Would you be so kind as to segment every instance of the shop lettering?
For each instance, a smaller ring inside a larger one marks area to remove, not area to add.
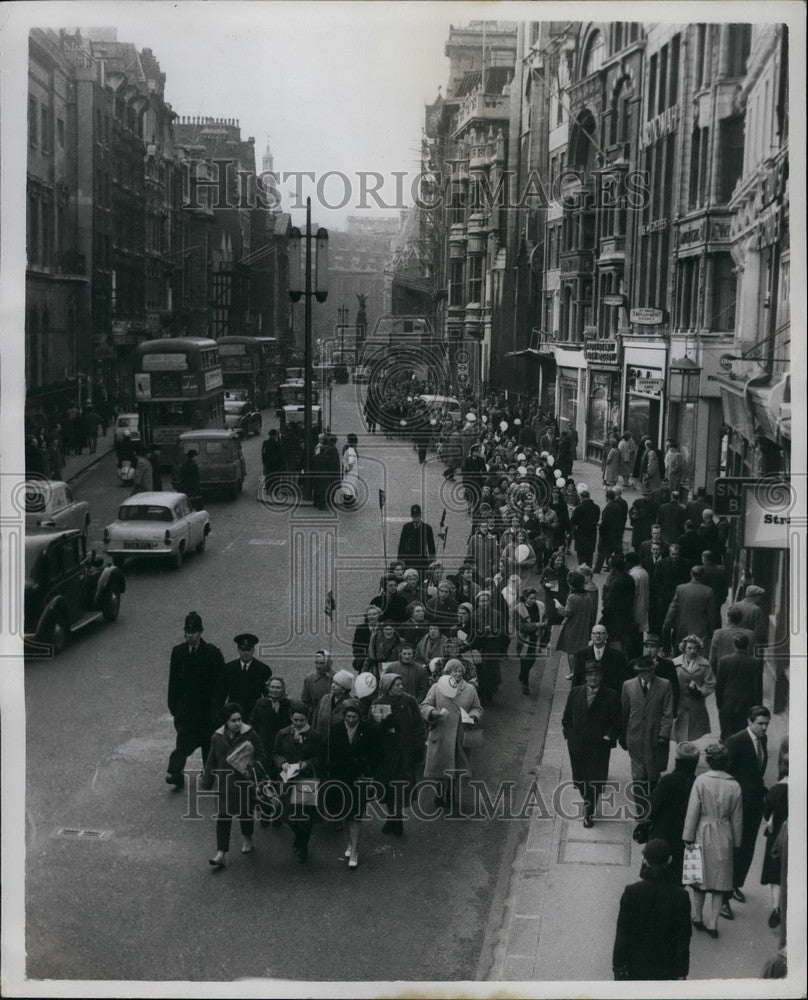
[[[679,237],[679,245],[684,246],[700,242],[702,238],[702,227],[700,223],[699,225],[689,229],[681,231]]]
[[[645,235],[665,230],[669,227],[669,222],[667,218],[662,218],[641,226],[641,235]]]
[[[787,516],[783,516],[767,514],[763,518],[764,524],[775,525],[789,525],[791,522],[791,518]]]
[[[643,126],[641,137],[641,144],[642,148],[652,145],[664,137],[675,131],[678,121],[678,106],[674,105],[661,113]]]

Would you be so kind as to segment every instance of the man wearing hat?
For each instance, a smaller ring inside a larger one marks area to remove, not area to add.
[[[744,598],[737,604],[741,611],[741,619],[740,624],[742,628],[751,629],[759,642],[766,642],[768,632],[765,618],[760,604],[766,593],[764,589],[756,585],[751,585],[746,588]]]
[[[687,516],[685,507],[679,501],[679,491],[672,488],[670,500],[660,504],[657,513],[657,522],[661,527],[662,539],[668,546],[679,538],[683,532]]]
[[[173,717],[176,734],[176,747],[169,757],[166,781],[180,791],[184,786],[184,769],[188,756],[200,747],[204,764],[209,753],[212,732],[219,720],[213,716],[220,703],[217,699],[221,686],[224,664],[223,657],[218,647],[203,641],[201,635],[203,629],[202,618],[193,610],[185,618],[183,642],[173,647],[171,654],[168,690],[168,709]]]
[[[621,898],[613,952],[613,969],[615,980],[685,980],[689,971],[689,950],[691,935],[690,903],[687,891],[672,879],[669,870],[670,851],[667,841],[656,838],[648,841],[643,850],[644,863],[640,881],[626,887]]]
[[[719,658],[717,663],[715,696],[719,715],[721,740],[725,741],[745,727],[749,710],[762,702],[764,661],[752,654],[747,633],[739,631],[732,637],[733,652]]]
[[[675,714],[671,684],[666,679],[656,676],[654,659],[644,656],[633,665],[637,676],[624,683],[621,695],[622,719],[622,729],[621,746],[629,752],[632,780],[645,783],[650,795],[667,765],[670,735]]]
[[[667,680],[671,686],[673,701],[673,713],[675,718],[678,713],[679,693],[679,686],[675,664],[673,660],[662,656],[662,644],[658,635],[649,632],[643,640],[643,656],[630,664],[635,672],[643,662],[652,664],[657,677]]]
[[[602,683],[603,671],[600,663],[590,660],[585,666],[585,685],[573,687],[570,691],[562,718],[563,735],[567,742],[574,783],[584,802],[583,825],[588,828],[593,825],[593,818],[602,785],[608,778],[610,752],[616,744],[621,728],[620,702],[617,693]]]
[[[481,503],[482,488],[487,475],[487,466],[480,450],[480,445],[475,443],[471,445],[468,455],[464,460],[461,467],[461,474],[466,493],[466,498],[470,505],[470,511],[473,515]]]
[[[407,567],[416,569],[422,572],[434,560],[436,551],[433,529],[430,525],[422,520],[422,511],[420,505],[413,504],[410,511],[411,521],[402,526],[398,549],[398,559],[404,562]]]
[[[193,502],[201,496],[199,468],[195,460],[199,453],[195,449],[191,449],[187,452],[186,459],[180,466],[178,478],[178,491],[187,495],[189,499]]]
[[[266,684],[272,675],[270,667],[261,661],[254,658],[255,647],[258,643],[258,637],[250,633],[242,633],[233,638],[240,654],[237,658],[226,663],[224,669],[220,704],[235,702],[241,706],[243,717],[249,719],[256,703],[265,693]]]

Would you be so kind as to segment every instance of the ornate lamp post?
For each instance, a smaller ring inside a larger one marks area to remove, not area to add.
[[[304,297],[304,450],[303,495],[309,500],[311,493],[310,482],[312,447],[312,335],[311,321],[312,295],[320,304],[327,300],[328,260],[328,231],[321,227],[312,235],[311,224],[311,197],[306,201],[306,229],[304,235],[296,226],[291,229],[288,244],[289,274],[289,295],[293,303]],[[303,274],[301,272],[301,241],[305,241]],[[315,244],[313,254],[312,239]]]
[[[672,360],[668,366],[669,370],[668,398],[671,402],[684,403],[697,402],[699,398],[701,367],[687,355],[682,358]]]

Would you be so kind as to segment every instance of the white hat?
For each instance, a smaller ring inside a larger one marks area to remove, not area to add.
[[[584,484],[579,482],[577,485],[577,492],[580,494],[585,492],[589,493],[588,487]]]
[[[501,421],[499,426],[501,431],[505,432],[508,428],[508,422],[504,420],[502,421]]]
[[[377,679],[371,672],[362,672],[355,678],[353,686],[353,693],[358,698],[363,698],[373,693],[377,687]]]
[[[333,681],[348,691],[352,690],[355,675],[352,671],[344,669],[338,671],[334,674]]]
[[[526,477],[527,475],[527,468],[524,466],[519,466],[517,470],[518,474],[522,477]]]
[[[553,456],[552,455],[548,455],[546,459],[546,460],[548,466],[553,467],[555,462],[555,460]]]
[[[451,676],[444,674],[438,679],[437,684],[438,691],[447,698],[454,699],[457,697],[458,689],[457,682]]]

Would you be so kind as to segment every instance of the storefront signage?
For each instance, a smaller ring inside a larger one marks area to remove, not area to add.
[[[712,509],[715,515],[730,517],[740,516],[743,512],[744,490],[744,485],[759,482],[759,477],[719,477],[714,480]]]
[[[669,228],[669,221],[666,216],[641,226],[641,235],[645,235],[661,231]]]
[[[687,228],[680,229],[678,241],[680,247],[686,246],[702,242],[703,238],[703,228],[702,221]]]
[[[643,125],[641,136],[641,148],[652,145],[676,130],[678,122],[679,105],[673,105]]]
[[[711,241],[720,241],[729,240],[731,235],[731,222],[713,222],[711,226],[710,237]]]
[[[755,549],[788,549],[792,530],[804,530],[791,527],[791,508],[787,502],[792,493],[790,485],[786,482],[780,483],[762,481],[757,483],[744,485],[743,506],[744,523],[743,542],[744,547]]]
[[[631,309],[630,314],[630,322],[643,325],[658,325],[662,323],[664,318],[663,310],[654,308],[643,307]]]
[[[187,370],[187,359],[185,354],[180,352],[174,353],[152,353],[143,355],[143,367],[145,371],[178,371]]]
[[[782,209],[781,205],[774,205],[760,214],[754,229],[754,248],[759,249],[777,242],[781,235],[781,221]]]
[[[623,305],[624,301],[624,296],[620,295],[605,295],[602,300],[604,305],[609,306],[619,306]]]
[[[636,378],[633,384],[633,391],[644,394],[652,394],[657,395],[661,393],[664,386],[664,381],[660,378]]]
[[[618,365],[619,357],[619,349],[617,341],[613,340],[595,340],[587,343],[584,348],[584,355],[585,359],[588,364],[597,363]]]
[[[222,369],[218,367],[204,373],[205,392],[223,386]]]

